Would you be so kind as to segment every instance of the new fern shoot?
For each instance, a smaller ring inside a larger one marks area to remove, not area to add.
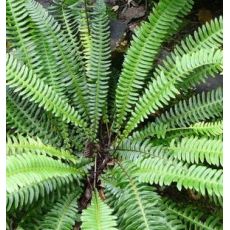
[[[80,0],[76,1],[53,0],[52,6],[47,10],[34,0],[6,0],[7,16],[7,40],[9,47],[6,55],[7,87],[7,229],[28,230],[70,230],[74,229],[93,230],[185,230],[193,229],[222,230],[223,162],[222,140],[223,136],[222,107],[223,97],[221,88],[196,94],[194,88],[210,76],[217,77],[222,71],[223,58],[222,45],[223,26],[222,17],[215,18],[200,27],[181,41],[175,43],[170,54],[165,57],[161,64],[155,64],[163,45],[179,30],[184,18],[193,8],[193,0],[160,0],[154,7],[146,20],[135,31],[125,56],[122,68],[115,71],[111,63],[110,34],[110,24],[104,0],[98,0],[94,3]]]

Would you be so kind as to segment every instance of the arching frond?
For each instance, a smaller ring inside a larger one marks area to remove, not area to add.
[[[179,127],[183,127],[202,121],[222,116],[222,111],[223,95],[222,88],[218,88],[209,92],[204,92],[200,94],[193,96],[187,100],[183,100],[178,102],[174,107],[170,108],[168,112],[163,113],[160,117],[156,119],[156,124],[166,124],[170,127],[174,128],[178,126]]]
[[[62,31],[66,31],[66,41],[68,38],[68,45],[72,52],[76,62],[78,66],[78,78],[81,77],[86,83],[86,73],[84,59],[83,57],[84,55],[81,49],[81,44],[78,38],[79,36],[79,31],[78,18],[76,14],[71,8],[72,7],[71,2],[66,2],[62,0],[54,0],[52,5],[49,7],[49,11],[60,25]]]
[[[151,183],[151,184],[155,183],[161,185],[169,185],[176,181],[177,189],[181,190],[183,187],[187,189],[193,189],[199,192],[203,195],[209,194],[210,195],[214,194],[219,197],[223,195],[223,187],[222,183],[223,177],[223,170],[219,169],[214,169],[208,168],[204,166],[194,165],[189,166],[180,162],[172,160],[166,159],[162,159],[158,157],[153,158],[141,159],[136,160],[136,164],[138,165],[139,169],[137,173],[140,182]]]
[[[62,189],[68,189],[71,185],[75,184],[79,185],[79,181],[85,174],[88,170],[90,166],[89,161],[80,161],[75,165],[70,165],[66,163],[63,163],[59,160],[55,160],[47,156],[42,155],[38,155],[30,153],[15,155],[11,155],[7,157],[7,167],[6,171],[7,177],[7,211],[13,208],[16,209],[22,208],[23,206],[31,204],[36,201],[43,196],[43,200],[47,196],[54,191],[57,195]]]
[[[87,100],[87,89],[86,80],[79,72],[79,65],[74,54],[74,50],[72,50],[72,46],[69,44],[69,40],[61,30],[60,26],[55,20],[52,16],[48,15],[48,13],[40,4],[33,0],[29,0],[26,5],[27,9],[32,20],[37,27],[41,35],[48,38],[47,42],[50,48],[55,55],[60,58],[58,67],[62,74],[62,78],[66,81],[66,88],[68,89],[68,93],[71,94],[71,99],[76,107],[77,107],[82,114],[87,114],[88,109]]]
[[[146,89],[143,95],[139,99],[139,101],[132,113],[131,117],[126,126],[122,136],[127,137],[130,132],[141,122],[148,117],[149,114],[155,112],[159,109],[168,104],[169,100],[173,98],[180,93],[177,88],[177,83],[181,81],[185,78],[188,78],[190,73],[194,71],[196,68],[210,64],[221,65],[222,61],[222,50],[217,50],[212,49],[210,50],[201,50],[191,54],[185,55],[177,59],[176,65],[177,67],[175,72],[170,71],[166,73],[162,72],[155,77]]]
[[[118,166],[107,172],[102,178],[103,184],[106,190],[106,196],[108,196],[107,202],[114,207],[115,213],[119,216],[118,223],[118,227],[121,229],[135,229],[139,230],[144,229],[148,229],[150,230],[154,228],[159,229],[183,229],[183,224],[174,217],[166,210],[160,196],[156,192],[154,188],[148,185],[139,183],[135,176],[136,169],[131,162],[127,162],[123,164],[123,169]]]
[[[116,128],[120,128],[123,122],[126,118],[127,113],[131,111],[132,107],[138,100],[138,93],[143,86],[145,82],[147,76],[153,65],[153,62],[160,49],[162,44],[168,37],[175,28],[175,26],[172,30],[172,24],[177,24],[179,19],[185,15],[190,11],[192,1],[186,1],[182,0],[174,2],[167,0],[161,0],[155,8],[153,12],[149,16],[149,21],[142,24],[135,34],[131,43],[131,47],[129,48],[124,60],[123,69],[121,75],[119,79],[118,85],[116,93],[116,106],[117,110],[116,123]]]
[[[194,32],[193,36],[191,35],[182,40],[180,44],[176,46],[174,50],[163,61],[163,65],[158,65],[154,71],[159,74],[163,71],[164,72],[171,71],[169,72],[174,72],[177,67],[176,63],[178,57],[182,57],[183,55],[192,53],[200,50],[201,49],[218,49],[222,47],[223,31],[223,21],[222,17],[214,19],[200,27]],[[180,90],[185,90],[190,88],[203,81],[209,76],[213,76],[218,73],[222,72],[222,65],[215,65],[208,65],[201,67],[199,67],[191,73],[189,78],[184,79],[183,81],[179,83]]]
[[[36,40],[33,35],[34,29],[31,24],[32,24],[31,18],[30,18],[25,6],[25,0],[6,0],[6,36],[11,48],[16,48],[17,50],[16,52],[19,59],[22,61],[40,77],[43,69],[42,62],[40,54],[37,49]]]
[[[186,206],[184,205],[179,205],[175,202],[168,200],[166,200],[166,205],[168,210],[173,213],[186,225],[186,229],[194,229],[201,230],[205,229],[206,230],[218,230],[223,228],[222,223],[222,218],[216,213],[207,215],[207,211],[203,210],[203,211],[198,209],[198,208],[191,205]]]
[[[108,205],[103,202],[99,196],[98,192],[94,192],[91,202],[90,206],[85,210],[84,209],[81,217],[82,223],[82,229],[85,230],[93,230],[91,229],[98,230],[115,230],[117,229],[117,225],[116,221],[117,217],[111,213],[113,213],[113,211]]]
[[[7,154],[10,155],[15,155],[27,153],[33,153],[41,155],[46,155],[52,157],[56,157],[63,160],[69,161],[73,163],[77,163],[78,160],[76,156],[72,155],[70,152],[63,149],[56,148],[50,145],[45,144],[38,138],[33,138],[27,137],[27,138],[20,135],[16,136],[10,135],[12,136],[8,136],[7,141]]]
[[[92,30],[91,34],[92,38],[92,43],[90,51],[89,64],[87,68],[87,73],[89,90],[90,118],[91,116],[92,129],[96,135],[98,129],[99,121],[102,115],[102,110],[107,104],[107,97],[109,84],[110,64],[111,66],[110,59],[110,41],[109,37],[110,37],[108,16],[106,14],[106,6],[103,0],[97,0],[94,12],[94,17],[92,21]]]
[[[78,169],[46,156],[42,155],[36,155],[29,153],[26,154],[14,155],[7,157],[7,192],[11,192],[16,191],[30,184],[37,183],[41,182],[43,180],[48,179],[53,177],[73,175],[79,173]]]
[[[63,0],[53,0],[53,4],[49,7],[49,11],[59,23],[61,26],[63,31],[66,31],[68,36],[68,39],[71,43],[72,48],[76,49],[76,52],[78,52],[80,46],[77,38],[78,30],[78,25],[77,20],[70,7],[71,7],[71,5]]]
[[[146,127],[139,131],[134,132],[133,137],[135,138],[139,138],[143,139],[147,137],[154,136],[160,137],[164,138],[166,133],[174,130],[174,128],[181,127],[187,127],[193,124],[210,119],[216,118],[217,117],[221,117],[222,113],[223,94],[221,88],[216,89],[218,90],[213,90],[209,92],[196,95],[191,97],[187,100],[180,101],[159,117],[153,123],[149,123]],[[197,132],[195,128],[191,128],[196,132]]]
[[[23,98],[9,90],[7,90],[7,95],[6,99],[7,103],[6,120],[7,126],[9,133],[12,129],[14,133],[18,133],[33,136],[37,136],[42,139],[46,143],[51,143],[54,145],[60,145],[61,141],[61,137],[52,127],[52,122],[48,118],[47,114],[43,113],[45,112],[35,104],[30,103],[28,100],[23,100]],[[52,130],[52,132],[49,131]]]
[[[93,6],[92,6],[86,1],[80,0],[71,5],[70,8],[78,24],[78,28],[80,45],[82,52],[82,57],[84,61],[86,69],[87,68],[89,64],[90,55],[92,43],[92,38],[91,34],[92,28],[93,10]]]
[[[171,152],[173,157],[179,160],[185,161],[189,163],[202,163],[206,162],[211,165],[214,165],[219,166],[223,164],[223,144],[221,140],[202,138],[192,137],[188,138],[184,137],[186,138],[182,138],[182,140],[178,141],[174,139],[170,144],[169,149]]]
[[[66,99],[55,92],[52,88],[48,86],[41,80],[30,70],[29,70],[27,66],[23,65],[16,60],[12,55],[7,55],[7,83],[9,87],[13,88],[17,91],[20,91],[20,95],[23,95],[24,98],[28,98],[31,101],[37,103],[41,106],[47,111],[51,111],[54,115],[60,117],[67,122],[71,122],[77,126],[83,127],[87,126],[78,113],[68,104]]]

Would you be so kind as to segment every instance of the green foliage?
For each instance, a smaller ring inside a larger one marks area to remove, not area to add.
[[[27,9],[41,36],[48,37],[47,42],[49,47],[53,53],[57,56],[56,63],[59,63],[57,71],[61,71],[61,79],[66,83],[62,86],[60,84],[57,86],[66,88],[67,86],[68,91],[67,93],[72,95],[71,100],[74,105],[78,108],[81,113],[87,113],[88,110],[87,105],[87,98],[86,91],[87,85],[85,81],[85,76],[81,74],[81,72],[79,69],[80,66],[76,60],[77,59],[76,55],[71,55],[74,51],[73,47],[59,25],[48,13],[41,5],[34,1],[28,1],[26,5]]]
[[[110,36],[109,20],[107,14],[106,5],[103,0],[94,1],[54,0],[48,11],[34,0],[7,0],[7,41],[11,45],[6,54],[7,86],[7,208],[7,229],[41,230],[46,229],[84,229],[88,230],[101,229],[141,230],[164,229],[178,230],[191,229],[222,229],[221,212],[223,193],[223,154],[222,150],[223,132],[222,110],[223,95],[221,88],[195,94],[194,88],[210,76],[214,77],[222,72],[222,46],[223,26],[222,17],[211,20],[174,46],[175,48],[158,65],[156,59],[159,55],[163,45],[180,28],[184,17],[192,9],[193,1],[181,0],[177,1],[163,0],[158,1],[146,21],[135,31],[121,69],[116,69],[111,65]]]
[[[169,150],[172,150],[172,156],[180,160],[185,161],[189,163],[196,163],[198,164],[199,162],[204,163],[205,161],[209,164],[218,166],[223,165],[223,150],[222,141],[217,139],[198,138],[196,137],[184,137],[186,138],[182,138],[182,140],[178,141],[174,139],[170,144]]]
[[[177,189],[181,190],[183,187],[187,189],[193,189],[203,195],[209,194],[210,195],[214,194],[219,197],[223,195],[223,188],[222,184],[223,180],[223,170],[219,169],[214,169],[199,165],[188,165],[182,162],[176,160],[164,159],[157,157],[153,158],[139,159],[135,162],[140,169],[136,172],[140,182],[148,183],[153,184],[153,183],[161,185],[169,185],[176,181]]]
[[[176,66],[176,70],[175,72],[171,70],[166,72],[161,71],[160,73],[156,75],[154,79],[150,82],[148,87],[140,98],[138,104],[133,111],[129,120],[123,132],[123,138],[128,136],[131,131],[136,128],[138,124],[148,117],[148,115],[155,112],[161,108],[169,103],[170,99],[174,98],[180,93],[177,88],[177,84],[183,80],[183,78],[189,77],[190,73],[199,67],[212,64],[221,65],[222,61],[222,51],[218,50],[210,49],[211,50],[203,49],[199,50],[201,51],[194,52],[190,54],[186,54],[181,57],[177,57],[175,64]]]
[[[31,136],[36,136],[40,138],[45,142],[49,142],[56,145],[59,145],[61,141],[60,136],[52,127],[53,126],[52,122],[44,112],[43,110],[36,105],[31,103],[27,100],[22,100],[22,97],[8,90],[6,99],[7,103],[7,108],[6,121],[9,128],[9,132],[19,133]],[[49,131],[52,130],[52,132]]]
[[[67,230],[71,230],[74,225],[77,218],[77,199],[79,196],[79,194],[73,193],[74,194],[69,194],[61,199],[55,203],[52,207],[46,214],[45,218],[41,221],[40,225],[40,229],[46,229]]]
[[[10,210],[12,208],[12,204],[14,204],[14,209],[21,208],[25,205],[28,205],[35,201],[37,201],[40,197],[44,197],[59,188],[59,189],[63,186],[71,186],[71,182],[79,185],[79,181],[86,173],[90,165],[85,161],[80,162],[75,165],[70,165],[68,164],[44,155],[38,155],[30,153],[25,153],[23,154],[15,155],[11,155],[7,157],[7,168],[6,172],[7,176],[7,210]]]
[[[178,229],[184,229],[184,225],[179,221],[176,218],[172,213],[168,212],[166,207],[162,201],[161,197],[157,193],[154,188],[148,185],[139,183],[138,179],[135,175],[137,168],[132,165],[133,164],[125,163],[120,167],[116,167],[106,173],[103,177],[103,183],[106,189],[106,193],[109,197],[107,202],[112,206],[116,206],[115,211],[119,217],[118,221],[120,229]]]
[[[65,97],[63,97],[57,93],[52,88],[52,87],[47,85],[32,72],[27,66],[23,65],[15,58],[11,55],[7,55],[7,84],[12,88],[18,91],[20,90],[24,98],[28,98],[32,102],[38,103],[39,107],[43,106],[46,111],[52,111],[55,116],[62,117],[63,120],[67,122],[71,122],[77,126],[81,126],[82,127],[86,126],[85,122],[81,118],[77,111],[74,110],[68,103]]]
[[[63,149],[58,149],[50,145],[46,145],[38,138],[34,139],[29,137],[26,138],[22,136],[18,135],[19,136],[8,136],[7,141],[7,154],[10,155],[17,155],[25,153],[32,153],[42,155],[46,155],[60,159],[72,162],[73,163],[77,163],[77,159],[75,155],[74,157],[70,152]]]
[[[166,133],[174,131],[180,131],[186,128],[189,129],[190,125],[207,120],[212,119],[218,118],[222,116],[222,109],[223,97],[222,88],[217,89],[209,92],[196,95],[191,97],[187,100],[182,100],[177,103],[167,111],[160,116],[156,118],[156,121],[147,125],[144,129],[139,132],[135,132],[133,135],[134,138],[139,138],[143,139],[147,137],[156,135],[158,137],[165,137]],[[199,132],[198,126],[193,127],[195,128],[191,128],[195,133]],[[182,127],[183,129],[178,129]]]
[[[223,221],[219,213],[214,213],[207,217],[204,212],[200,209],[191,205],[187,206],[180,204],[179,205],[169,200],[166,200],[166,204],[169,210],[185,223],[186,227],[186,229],[204,229],[211,230],[218,229],[222,229],[222,226],[219,224]]]
[[[190,127],[196,134],[208,136],[218,136],[223,134],[223,122],[221,121],[217,121],[215,122],[206,122],[208,123],[203,122],[199,122]]]
[[[79,214],[77,208],[77,200],[81,194],[81,190],[79,190],[62,196],[56,200],[52,202],[47,206],[46,207],[42,207],[39,205],[31,210],[28,214],[24,216],[22,222],[21,220],[19,226],[23,229],[39,230],[44,229],[55,229],[59,230],[64,229],[71,229],[74,225],[76,219],[79,219]],[[41,214],[38,217],[37,214]],[[44,217],[44,213],[46,214]]]
[[[40,55],[37,50],[37,46],[33,34],[33,29],[31,24],[32,22],[31,18],[29,18],[28,13],[25,7],[25,0],[21,0],[17,1],[6,1],[7,16],[6,21],[7,39],[10,43],[12,47],[17,49],[17,54],[24,63],[28,65],[32,69],[34,69],[35,73],[41,76],[42,74],[42,66],[41,68],[42,60],[40,59]]]
[[[169,35],[172,31],[170,29],[172,24],[178,20],[191,9],[191,1],[186,1],[180,0],[176,2],[173,2],[169,0],[163,0],[155,7],[154,11],[150,14],[148,18],[149,22],[144,22],[141,27],[137,31],[134,36],[125,58],[121,75],[118,83],[116,95],[117,118],[116,125],[119,129],[124,120],[126,119],[127,112],[130,112],[132,107],[138,100],[138,93],[143,86],[146,78],[153,65],[153,61],[158,53],[160,49],[163,42],[167,39]]]
[[[117,217],[113,215],[112,214],[113,210],[106,204],[102,201],[97,192],[96,191],[93,195],[92,200],[90,205],[87,209],[83,211],[81,218],[82,222],[83,222],[82,227],[83,230],[89,230],[93,229],[98,230],[116,230],[116,221]]]
[[[110,41],[109,24],[108,17],[106,14],[106,8],[105,4],[102,0],[98,0],[98,3],[95,8],[94,13],[94,17],[92,20],[92,32],[91,30],[92,42],[89,58],[89,63],[87,67],[87,75],[89,90],[89,96],[90,104],[89,102],[90,110],[90,116],[92,124],[92,128],[95,134],[97,134],[98,127],[100,119],[102,115],[102,110],[106,105],[106,101],[108,89],[108,85],[110,70],[109,72],[110,66]]]

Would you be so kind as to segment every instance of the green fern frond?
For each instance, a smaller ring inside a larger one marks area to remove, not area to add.
[[[6,20],[6,33],[7,39],[10,43],[11,48],[17,48],[17,55],[20,59],[22,61],[40,77],[41,77],[43,68],[42,63],[40,57],[40,53],[38,52],[35,40],[36,40],[33,35],[33,31],[32,22],[25,7],[25,0],[6,0],[6,13],[7,11]]]
[[[77,21],[74,14],[73,16],[73,14],[69,4],[62,0],[53,0],[53,4],[49,7],[49,11],[55,18],[58,21],[61,26],[63,31],[66,31],[70,42],[71,42],[72,47],[76,49],[76,53],[77,52],[80,46],[79,47],[79,43],[77,39],[78,29]]]
[[[175,55],[177,55],[181,56],[187,53],[194,51],[194,49],[198,50],[201,49],[220,48],[222,47],[223,39],[223,19],[221,15],[220,17],[216,18],[213,19],[208,22],[207,22],[196,30],[193,35],[194,36],[190,35],[183,40],[180,45],[177,45],[174,50]]]
[[[208,22],[197,30],[194,34],[194,39],[190,36],[188,36],[186,40],[181,44],[181,48],[179,49],[178,50],[179,46],[175,49],[175,55],[182,55],[180,54],[185,53],[189,50],[194,49],[195,48],[193,47],[198,45],[198,48],[221,48],[223,43],[223,19],[221,15],[219,18],[216,18]],[[200,83],[205,81],[209,75],[210,76],[215,77],[217,73],[221,73],[222,69],[222,66],[213,65],[209,65],[202,68],[199,68],[191,74],[191,77],[187,79],[180,84],[181,89],[188,89],[194,87]]]
[[[56,116],[62,118],[62,120],[67,122],[72,122],[75,126],[86,127],[86,123],[82,119],[78,113],[68,104],[66,99],[56,93],[52,88],[48,86],[41,80],[30,70],[25,65],[21,65],[12,55],[7,55],[7,83],[10,87],[15,89],[15,91],[20,91],[20,95],[23,95],[24,99],[29,97],[29,100],[33,102],[38,103],[38,105],[43,107],[46,111],[50,111]]]
[[[76,19],[76,20],[78,24],[78,28],[80,45],[82,52],[82,56],[85,63],[85,64],[86,69],[89,63],[91,49],[92,43],[92,38],[91,33],[92,27],[93,11],[93,7],[89,2],[81,0],[80,0],[68,7],[72,10],[72,13]]]
[[[77,198],[78,200],[80,194],[75,192],[76,193],[69,194],[64,197],[63,197],[52,206],[51,210],[47,212],[44,218],[40,223],[39,229],[54,230],[72,230],[78,215],[77,204]]]
[[[62,149],[56,148],[50,145],[44,144],[38,137],[36,138],[24,137],[20,135],[16,136],[11,135],[7,137],[7,154],[10,155],[15,155],[27,153],[32,153],[42,155],[46,155],[51,157],[55,157],[62,160],[69,161],[73,163],[77,163],[78,160],[77,157],[72,155],[69,151]]]
[[[180,162],[172,160],[155,157],[156,158],[138,159],[135,162],[139,168],[137,175],[140,182],[153,184],[154,183],[161,185],[169,185],[175,182],[179,191],[183,187],[187,189],[193,189],[199,192],[203,195],[209,194],[210,196],[214,194],[220,198],[223,194],[222,180],[223,178],[223,170],[219,169],[214,169],[208,168],[204,166],[194,165],[189,166]]]
[[[6,99],[7,103],[7,107],[6,120],[8,132],[14,131],[12,132],[17,133],[33,136],[37,136],[42,139],[46,143],[51,143],[54,145],[60,145],[61,141],[59,134],[52,129],[52,124],[48,117],[41,108],[36,105],[31,103],[27,100],[23,100],[23,98],[14,93],[10,90],[7,90],[7,95]],[[49,131],[52,130],[52,132]]]
[[[66,37],[68,37],[68,43],[71,48],[72,52],[73,52],[76,59],[76,61],[79,65],[79,74],[83,75],[85,79],[85,72],[86,72],[85,68],[84,57],[83,59],[84,53],[81,49],[81,43],[78,38],[79,38],[79,33],[78,16],[71,8],[74,6],[70,3],[66,2],[62,0],[54,0],[52,5],[49,7],[49,11],[59,23],[62,31],[66,31],[67,32]]]
[[[191,73],[190,77],[186,79],[179,85],[181,90],[185,90],[183,91],[190,90],[194,90],[195,87],[201,83],[205,83],[208,78],[210,77],[214,78],[217,77],[218,73],[220,75],[223,70],[223,66],[219,65],[206,65],[206,66],[198,68],[193,72],[195,73]],[[219,76],[218,76],[219,78],[221,77]]]
[[[119,216],[118,223],[118,227],[121,229],[135,229],[139,230],[146,229],[184,229],[183,224],[174,217],[166,210],[160,196],[156,192],[154,188],[148,185],[140,184],[135,177],[136,169],[131,162],[123,162],[121,167],[115,167],[111,170],[107,171],[102,177],[103,186],[105,186],[106,194],[108,197],[106,200],[110,205],[114,207],[115,213]]]
[[[73,185],[76,190],[76,183],[79,187],[79,181],[87,172],[91,166],[88,160],[79,161],[76,165],[72,165],[63,163],[59,160],[55,160],[47,156],[42,155],[38,155],[30,153],[24,154],[7,156],[7,167],[6,171],[7,177],[7,210],[15,209],[19,209],[25,206],[30,205],[37,201],[42,197],[45,202],[45,198],[51,195],[55,195],[57,197],[62,191],[64,188],[65,194]]]
[[[137,139],[143,139],[152,136],[156,135],[158,137],[164,138],[166,133],[172,131],[178,127],[188,128],[188,126],[199,122],[218,117],[221,117],[222,113],[222,108],[223,96],[222,89],[218,88],[217,90],[213,90],[209,92],[200,94],[193,96],[187,100],[180,101],[159,117],[157,118],[155,122],[151,123],[141,130],[134,132],[133,137]],[[194,127],[194,132],[197,132],[195,128]]]
[[[124,60],[123,69],[121,75],[119,79],[118,85],[116,93],[116,106],[117,110],[116,123],[115,125],[117,129],[121,126],[123,122],[126,118],[127,113],[131,111],[132,107],[138,100],[138,93],[144,85],[146,78],[149,72],[153,66],[153,61],[158,53],[160,49],[163,42],[167,39],[169,34],[171,34],[172,30],[172,24],[176,24],[179,18],[183,16],[191,10],[192,1],[186,1],[182,0],[178,1],[161,0],[149,17],[149,22],[143,23],[141,27],[137,31],[133,38],[133,40]],[[183,8],[183,14],[181,12]]]
[[[204,136],[211,138],[215,137],[215,139],[223,140],[223,130],[221,126],[221,122],[217,122],[219,121],[215,122],[199,122],[194,124],[186,127],[170,128],[167,129],[167,128],[161,130],[161,132],[162,134],[164,130],[164,133],[162,137],[160,137],[165,139],[161,139],[165,144],[169,143],[174,139],[185,137],[193,137],[191,136],[206,137]],[[167,135],[165,135],[166,134],[167,132]]]
[[[174,128],[178,126],[179,127],[184,127],[198,122],[216,118],[217,117],[221,117],[223,109],[222,110],[223,96],[222,88],[218,88],[209,92],[204,92],[200,94],[193,96],[187,100],[180,101],[166,112],[162,114],[159,118],[156,118],[156,124],[166,124],[170,127]]]
[[[82,190],[75,187],[75,190],[67,190],[58,196],[57,197],[56,195],[54,199],[49,199],[44,206],[43,202],[39,203],[37,203],[29,208],[29,212],[25,213],[20,221],[18,225],[24,229],[36,230],[47,229],[56,229],[58,220],[62,228],[64,226],[61,224],[66,222],[69,225],[75,218],[76,221],[80,220],[77,208],[77,200],[81,194]],[[45,224],[47,224],[47,228],[43,228],[43,224],[47,223]],[[70,214],[70,219],[67,222],[64,220],[68,220],[68,214]],[[56,207],[57,214],[56,216],[54,212],[54,211]],[[61,207],[60,203],[61,204],[66,207],[65,208]],[[53,224],[54,228],[50,227],[53,225],[49,226],[48,225]],[[74,209],[75,214],[71,213]],[[49,214],[49,218],[46,218],[48,214]],[[63,216],[61,212],[61,211],[63,211]],[[53,216],[53,220],[52,222],[52,218]],[[71,218],[72,216],[74,219]]]
[[[93,194],[91,203],[89,207],[83,211],[81,218],[82,222],[82,229],[85,230],[93,230],[91,229],[98,230],[115,230],[117,229],[117,225],[116,221],[117,217],[111,213],[113,213],[113,210],[106,204],[102,201],[98,194],[98,192],[94,192]]]
[[[219,136],[223,134],[223,121],[218,121],[214,122],[199,122],[189,127],[196,133],[196,134],[210,137],[213,136]]]
[[[182,140],[178,141],[175,138],[170,144],[169,149],[171,152],[173,157],[179,160],[185,161],[189,163],[202,163],[206,162],[211,165],[222,166],[223,164],[223,145],[221,140],[202,138],[192,137],[188,138],[184,137],[186,138],[182,138]]]
[[[70,176],[51,178],[47,179],[40,181],[41,182],[31,184],[19,189],[19,190],[8,193],[7,194],[7,206],[6,208],[7,212],[15,212],[19,211],[24,208],[29,208],[32,206],[39,204],[46,205],[46,203],[51,201],[53,199],[60,197],[64,194],[69,193],[67,192],[76,190],[76,186],[77,184],[80,188],[79,179],[75,177],[75,179],[72,175],[68,175]]]
[[[66,87],[66,85],[65,78],[63,78],[62,71],[61,69],[57,67],[57,62],[59,63],[61,62],[61,58],[60,56],[56,56],[54,51],[54,47],[51,47],[47,41],[43,41],[42,37],[43,35],[38,31],[36,34],[38,42],[37,43],[39,51],[39,52],[42,56],[42,61],[43,69],[41,78],[44,82],[50,86],[52,86],[56,92],[57,92],[61,95],[65,95]]]
[[[110,59],[110,41],[109,37],[110,37],[108,16],[106,14],[106,7],[105,3],[101,0],[97,0],[94,12],[94,18],[92,21],[92,30],[91,34],[92,38],[92,46],[90,51],[90,55],[89,64],[87,68],[88,86],[89,86],[90,112],[91,122],[94,133],[97,133],[98,125],[99,125],[99,121],[102,115],[102,110],[106,104],[107,97],[109,84],[110,64],[111,66]]]
[[[150,113],[154,113],[159,109],[168,104],[170,99],[173,98],[180,93],[177,88],[177,83],[181,82],[184,78],[188,78],[190,73],[194,71],[196,68],[210,64],[221,65],[222,61],[222,50],[216,50],[212,49],[210,50],[201,50],[191,54],[185,55],[180,58],[177,58],[176,64],[177,68],[175,72],[162,72],[158,75],[153,80],[145,90],[144,94],[139,98],[139,102],[132,113],[131,117],[127,124],[123,133],[123,137],[127,137],[130,132],[135,128],[136,128],[138,124],[146,119]]]
[[[211,21],[200,27],[194,32],[193,36],[190,35],[183,40],[180,44],[176,46],[172,53],[168,56],[166,58],[163,62],[163,66],[159,65],[156,69],[155,72],[159,74],[163,71],[164,72],[170,71],[173,72],[177,67],[176,63],[178,57],[182,57],[183,55],[192,53],[200,50],[201,49],[217,49],[222,47],[223,31],[223,21],[222,16]],[[189,78],[183,80],[179,85],[183,91],[190,88],[203,81],[209,76],[214,76],[222,71],[222,65],[205,65],[207,66],[200,67],[195,70],[191,74]]]
[[[53,159],[49,157],[42,155],[36,155],[29,153],[24,154],[7,156],[7,192],[12,192],[16,191],[25,186],[32,184],[41,182],[43,180],[48,179],[54,177],[63,177],[80,173],[80,170],[73,166],[70,166],[59,161]]]
[[[42,37],[47,37],[47,41],[52,50],[56,57],[59,57],[60,59],[58,67],[62,74],[62,78],[65,80],[65,84],[68,89],[68,93],[71,94],[71,99],[76,107],[79,109],[80,113],[87,115],[88,113],[87,94],[87,90],[86,79],[79,72],[79,65],[74,54],[74,50],[72,50],[72,46],[69,43],[68,39],[62,31],[60,26],[55,20],[52,16],[49,16],[47,11],[38,3],[33,0],[28,0],[26,6],[27,9],[32,20],[37,27]]]
[[[207,212],[200,210],[196,207],[192,206],[178,205],[178,203],[168,200],[166,200],[165,206],[166,204],[168,210],[173,213],[186,225],[186,229],[208,230],[219,230],[223,228],[222,223],[222,218],[217,214],[216,213],[207,215]]]

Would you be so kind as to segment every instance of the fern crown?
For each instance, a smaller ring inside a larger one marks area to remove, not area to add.
[[[184,25],[184,17],[189,14],[193,6],[193,0],[161,0],[156,4],[146,20],[134,32],[121,69],[113,68],[110,41],[110,23],[106,5],[103,0],[98,0],[94,3],[86,0],[72,1],[55,0],[48,10],[34,0],[6,0],[7,16],[7,41],[9,45],[6,56],[7,84],[7,229],[43,229],[68,230],[72,229],[95,230],[143,230],[222,229],[223,165],[222,141],[223,137],[222,107],[223,97],[222,88],[196,93],[195,87],[210,77],[218,77],[222,70],[222,36],[223,24],[221,16],[213,19],[198,28],[190,35],[175,43],[169,54],[158,64],[157,60],[163,47]]]

